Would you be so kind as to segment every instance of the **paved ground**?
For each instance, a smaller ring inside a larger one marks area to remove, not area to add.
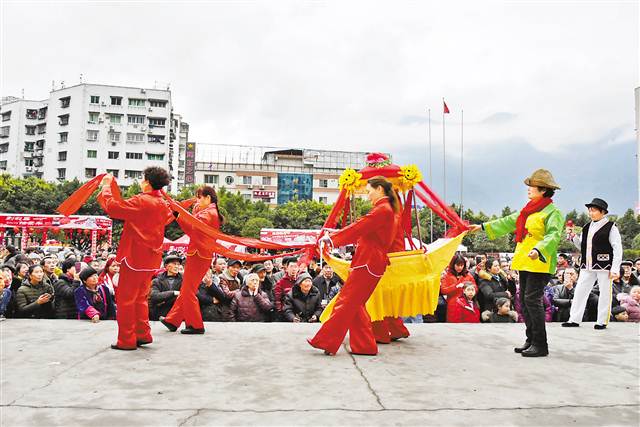
[[[208,324],[206,336],[185,336],[168,332],[159,322],[153,325],[156,343],[134,352],[118,352],[107,348],[116,334],[114,321],[92,324],[82,321],[8,320],[0,323],[1,351],[0,425],[5,426],[36,425],[92,426],[147,425],[464,425],[615,425],[636,426],[640,424],[639,353],[639,324],[614,324],[604,331],[594,331],[591,324],[569,330],[554,324],[548,326],[551,349],[550,358],[526,359],[512,352],[512,346],[522,343],[523,325],[469,325],[435,324],[409,325],[412,338],[381,347],[378,357],[351,356],[343,349],[336,357],[328,357],[308,346],[304,338],[312,336],[318,325],[268,324]]]

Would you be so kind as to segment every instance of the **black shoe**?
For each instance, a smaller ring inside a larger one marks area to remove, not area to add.
[[[572,322],[563,322],[561,326],[564,327],[579,327],[580,325],[578,323]]]
[[[595,324],[593,329],[600,330],[606,329],[607,326],[605,325]]]
[[[547,348],[538,347],[534,345],[532,345],[527,349],[523,351],[522,351],[521,355],[524,357],[544,357],[548,355],[549,353]]]
[[[182,335],[183,334],[203,334],[205,333],[205,329],[203,328],[195,328],[188,326],[186,328],[180,331]]]
[[[526,350],[531,347],[531,343],[527,342],[525,342],[523,346],[514,348],[514,352],[517,353],[521,353],[525,350]]]
[[[137,347],[138,347],[145,345],[153,343],[151,342],[153,341],[149,341],[137,340],[136,345],[137,343]]]
[[[165,317],[160,316],[162,317],[159,317],[160,322],[170,331],[172,332],[176,332],[178,328],[178,327],[166,321],[165,318]]]
[[[123,348],[116,345],[118,344],[111,344],[111,349],[117,350],[128,351],[132,351],[138,349],[136,348]]]

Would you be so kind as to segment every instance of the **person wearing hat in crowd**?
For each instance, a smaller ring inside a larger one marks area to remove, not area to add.
[[[116,260],[120,263],[119,284],[117,291],[118,311],[117,319],[118,325],[118,340],[110,347],[120,350],[136,350],[138,345],[150,344],[153,340],[149,323],[148,297],[150,288],[149,282],[162,260],[162,249],[165,225],[174,220],[171,209],[161,193],[162,188],[168,185],[171,179],[169,173],[161,167],[151,166],[142,171],[144,178],[141,184],[142,193],[125,200],[117,196],[117,187],[111,174],[106,174],[101,183],[102,188],[97,200],[100,205],[111,218],[123,220],[124,224],[117,253]]]
[[[74,294],[75,290],[81,286],[80,278],[75,266],[75,257],[64,260],[61,266],[62,270],[62,274],[54,285],[56,299],[55,303],[56,309],[56,318],[63,319],[77,319],[78,313]]]
[[[633,261],[633,273],[632,271],[633,276],[637,279],[640,279],[640,258],[638,258]]]
[[[310,274],[304,272],[296,278],[295,284],[285,296],[283,314],[285,321],[297,323],[317,323],[323,310],[320,292],[312,283],[312,278]]]
[[[280,280],[276,284],[274,289],[275,305],[276,314],[279,321],[287,321],[284,315],[284,299],[286,295],[293,287],[299,272],[298,258],[291,256],[287,256],[283,258],[283,264],[284,274]]]
[[[609,321],[612,301],[612,280],[618,279],[622,255],[622,246],[621,237],[617,226],[606,217],[608,210],[607,202],[599,198],[594,198],[591,203],[586,204],[591,221],[583,227],[581,236],[576,235],[570,226],[568,237],[581,252],[581,258],[580,273],[571,304],[570,315],[568,321],[563,323],[562,327],[577,327],[582,320],[589,296],[597,280],[599,290],[598,309],[597,319],[594,328],[600,330],[605,329]]]
[[[116,317],[116,311],[113,299],[109,290],[104,284],[99,283],[98,272],[93,268],[89,266],[84,268],[78,275],[82,285],[74,290],[75,304],[77,307],[77,319],[89,319],[92,323],[96,323],[102,320],[114,320]]]
[[[612,312],[613,320],[619,322],[628,322],[629,320],[629,315],[626,308],[622,306],[617,306],[613,308],[612,307]]]
[[[242,282],[239,275],[239,272],[242,267],[242,261],[234,259],[227,259],[227,267],[219,277],[219,287],[222,293],[223,298],[219,299],[217,303],[221,305],[222,318],[228,321],[229,317],[228,311],[230,310],[230,305],[236,291],[242,288]]]
[[[240,290],[236,291],[230,304],[230,309],[225,313],[227,317],[226,321],[237,322],[263,322],[267,320],[273,306],[266,293],[260,289],[260,279],[256,273],[248,273],[245,278],[245,284]]]
[[[275,304],[275,298],[274,291],[275,283],[273,279],[273,276],[268,274],[267,269],[265,264],[259,263],[254,265],[251,269],[251,273],[257,274],[259,278],[259,282],[260,290],[264,292],[267,296],[272,305]],[[276,321],[275,314],[274,305],[266,317],[265,321],[270,322]]]
[[[165,257],[163,264],[165,271],[157,275],[152,281],[150,296],[149,316],[151,320],[159,320],[168,327],[164,318],[171,309],[180,294],[183,278],[179,272],[182,259],[178,254],[170,254]]]
[[[619,292],[628,293],[631,288],[638,285],[638,280],[632,273],[632,268],[633,264],[631,260],[625,260],[621,262],[619,277],[614,281],[617,287]]]
[[[182,287],[181,291],[171,309],[162,322],[170,331],[176,331],[184,320],[186,327],[180,333],[185,334],[204,334],[204,324],[197,296],[199,286],[205,274],[211,265],[213,254],[207,247],[211,239],[193,227],[179,215],[176,219],[180,226],[190,238],[189,245],[186,252],[187,257]],[[224,220],[218,209],[216,190],[210,186],[202,186],[196,190],[196,204],[193,211],[194,217],[211,228],[219,229]]]
[[[564,216],[554,204],[552,198],[556,190],[560,189],[549,170],[539,169],[523,182],[528,188],[529,203],[518,212],[505,217],[478,225],[472,225],[469,231],[474,232],[483,229],[489,238],[493,239],[514,232],[517,243],[511,268],[519,271],[520,283],[519,293],[522,304],[526,327],[526,340],[523,346],[514,348],[515,352],[525,357],[543,357],[549,354],[546,331],[543,298],[545,287],[556,271],[558,246],[562,237],[564,222]]]

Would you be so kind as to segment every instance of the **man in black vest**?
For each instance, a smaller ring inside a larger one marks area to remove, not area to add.
[[[612,280],[618,279],[622,257],[622,248],[621,237],[617,226],[606,217],[608,210],[608,204],[602,199],[594,198],[592,202],[586,205],[591,222],[585,225],[580,236],[575,235],[571,229],[569,235],[575,246],[581,249],[581,258],[580,273],[571,306],[569,320],[563,323],[562,327],[577,327],[582,319],[589,295],[597,279],[600,292],[598,303],[598,311],[595,329],[605,329],[610,318],[612,285]]]

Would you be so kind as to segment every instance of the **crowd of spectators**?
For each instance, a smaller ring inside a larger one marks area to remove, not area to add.
[[[118,263],[114,252],[108,249],[99,252],[96,257],[87,256],[72,248],[66,248],[55,253],[46,253],[36,248],[21,252],[9,245],[0,255],[0,318],[41,318],[80,319],[93,322],[115,319],[117,310]],[[339,291],[343,283],[328,264],[320,265],[314,262],[308,266],[293,256],[258,263],[250,263],[217,257],[203,278],[197,294],[204,322],[317,322],[328,303]],[[436,313],[422,315],[423,322],[480,323],[511,323],[524,321],[520,304],[518,272],[510,270],[510,258],[471,254],[456,254],[441,276],[440,292]],[[570,255],[559,254],[557,273],[545,288],[543,299],[547,322],[565,322],[568,318],[575,287],[580,273],[578,260]],[[180,293],[184,271],[184,257],[177,252],[164,256],[163,264],[152,280],[149,293],[149,318],[156,321],[168,313]],[[611,320],[640,322],[640,259],[622,262],[619,279],[613,281]],[[583,321],[596,321],[599,292],[596,284],[589,297]]]

